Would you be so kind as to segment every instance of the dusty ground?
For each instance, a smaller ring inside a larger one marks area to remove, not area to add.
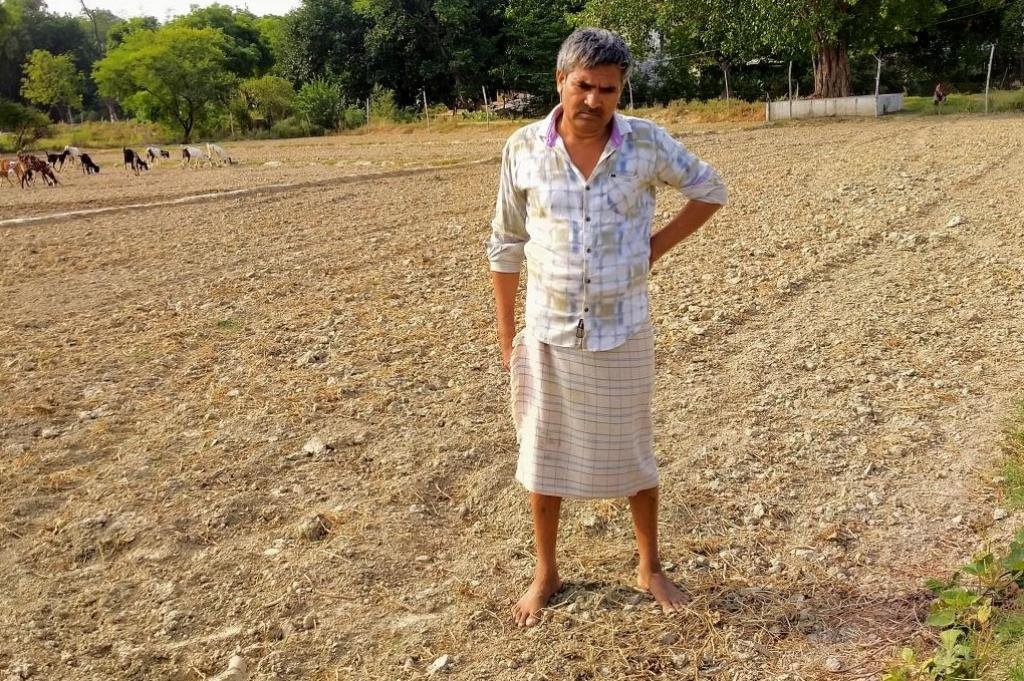
[[[435,659],[448,655],[443,673],[459,679],[872,679],[898,643],[919,640],[924,578],[945,574],[987,538],[1008,533],[1022,518],[992,521],[998,498],[990,482],[1002,420],[1023,382],[1024,117],[905,118],[679,133],[689,146],[720,168],[733,200],[711,225],[657,264],[651,282],[657,341],[657,449],[662,472],[664,560],[692,598],[690,611],[668,620],[632,587],[634,560],[626,502],[567,503],[562,524],[563,591],[544,626],[525,632],[511,627],[508,612],[532,570],[530,522],[522,491],[514,482],[514,438],[507,409],[507,377],[498,364],[483,243],[494,198],[502,129],[239,145],[240,167],[190,172],[167,166],[138,179],[114,172],[68,181],[64,190],[0,191],[1,219],[311,177],[339,181],[268,195],[0,228],[0,666],[41,679],[200,679],[223,672],[233,651],[242,651],[258,679],[400,679],[425,677]],[[431,164],[445,167],[398,176],[342,177]],[[665,192],[658,223],[680,203]]]

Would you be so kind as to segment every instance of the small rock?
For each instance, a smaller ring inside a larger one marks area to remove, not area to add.
[[[430,562],[431,558],[429,555],[419,555],[415,557],[415,561],[423,563]]]
[[[40,437],[47,439],[51,439],[56,437],[59,435],[59,431],[54,428],[44,428],[40,433]]]
[[[961,225],[965,223],[965,219],[961,216],[955,215],[945,224],[946,228],[953,228]]]
[[[330,519],[321,513],[317,513],[304,524],[302,531],[302,537],[309,541],[318,541],[324,538],[329,534],[332,524]]]
[[[950,520],[950,524],[954,526],[958,526],[962,524],[963,520],[963,516],[961,515],[957,515]]]
[[[879,506],[882,502],[882,496],[876,492],[873,491],[868,494],[868,499],[873,506]]]
[[[313,456],[321,456],[327,453],[330,448],[325,444],[321,438],[317,436],[312,436],[305,444],[302,449],[305,454]]]
[[[842,671],[844,665],[840,659],[836,657],[832,656],[827,658],[825,662],[825,667],[829,672],[836,673]]]
[[[678,642],[679,636],[674,632],[665,632],[659,639],[659,643],[664,646],[670,646]]]
[[[283,164],[281,163],[283,162],[274,160],[275,161],[268,161],[263,164],[264,167],[270,167],[274,168],[279,167]]]
[[[315,628],[318,623],[318,619],[314,613],[308,613],[303,619],[301,624],[304,630],[311,630]]]
[[[227,396],[230,397],[237,397],[240,395],[240,391],[237,389],[232,389],[228,391]]]
[[[426,506],[419,504],[412,504],[407,511],[411,514],[421,514],[426,512],[427,510]]]
[[[273,557],[281,553],[281,549],[276,547],[272,547],[264,550],[263,555],[269,557]]]
[[[439,657],[428,667],[427,672],[428,675],[432,675],[447,668],[449,664],[449,656],[446,654]]]
[[[301,355],[296,361],[296,366],[302,366],[316,364],[325,360],[328,356],[328,350],[320,348],[322,349],[311,350]]]
[[[246,681],[249,677],[248,661],[240,655],[236,654],[230,658],[227,670],[212,678],[208,681]]]
[[[1006,510],[1002,508],[996,508],[993,512],[993,520],[998,521],[1005,519],[1008,514]]]

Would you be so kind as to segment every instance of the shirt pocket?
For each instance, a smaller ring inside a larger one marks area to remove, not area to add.
[[[604,192],[604,207],[611,215],[626,220],[635,220],[641,218],[646,196],[649,191],[649,186],[642,176],[638,173],[616,171],[608,177]]]

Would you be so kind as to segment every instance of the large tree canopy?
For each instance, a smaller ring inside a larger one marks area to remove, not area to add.
[[[257,18],[248,11],[236,10],[228,6],[215,3],[205,7],[193,6],[191,12],[175,19],[168,25],[200,29],[209,28],[221,31],[226,38],[223,44],[228,69],[240,78],[258,76],[268,72],[273,64],[271,49],[259,28]]]
[[[177,26],[168,26],[155,31],[136,31],[129,34],[121,45],[109,51],[106,57],[97,64],[93,76],[102,95],[116,99],[123,107],[141,117],[166,122],[181,128],[184,141],[188,141],[195,126],[203,122],[211,115],[214,105],[226,103],[234,91],[235,77],[227,68],[228,40],[222,32],[211,28],[199,29]]]

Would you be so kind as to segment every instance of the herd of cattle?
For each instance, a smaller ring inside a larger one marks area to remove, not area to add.
[[[31,153],[19,152],[15,159],[0,159],[0,175],[11,187],[17,182],[22,189],[33,186],[35,176],[41,176],[48,187],[60,184],[56,174],[62,171],[66,162],[72,166],[79,165],[83,173],[88,175],[100,173],[100,168],[88,154],[73,146],[66,146],[60,153],[45,153],[45,160]],[[220,145],[208,143],[205,150],[195,146],[183,145],[181,149],[183,166],[219,165],[236,163]],[[170,159],[170,152],[155,146],[146,146],[145,158],[130,148],[122,148],[124,169],[137,175],[164,159]]]

